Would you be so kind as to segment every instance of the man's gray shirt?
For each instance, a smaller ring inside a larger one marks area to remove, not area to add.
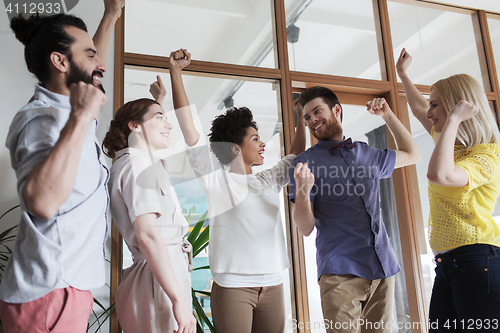
[[[5,146],[10,150],[11,162],[17,177],[17,186],[22,212],[13,253],[5,269],[0,286],[0,300],[11,303],[25,303],[41,297],[55,289],[71,286],[81,290],[87,290],[101,286],[105,283],[104,264],[104,246],[107,229],[107,211],[109,199],[107,188],[107,182],[109,174],[103,155],[95,135],[97,120],[92,121],[87,132],[80,157],[72,193],[51,219],[41,219],[28,212],[23,196],[23,189],[28,175],[33,168],[47,157],[59,138],[60,132],[68,120],[71,110],[69,97],[51,92],[37,84],[33,99],[16,114],[10,127]]]

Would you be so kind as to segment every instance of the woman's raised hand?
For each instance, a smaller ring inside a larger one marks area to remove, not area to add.
[[[177,70],[175,69],[181,70],[191,63],[191,54],[185,49],[179,49],[179,50],[172,52],[169,59],[170,64],[169,69],[172,70]]]
[[[451,109],[449,113],[449,117],[455,117],[457,120],[461,122],[470,119],[478,113],[479,111],[478,107],[474,104],[470,102],[463,100],[460,101],[460,102]]]
[[[396,69],[399,76],[403,75],[401,74],[406,74],[406,72],[412,61],[412,58],[405,48],[403,48],[396,64]]]

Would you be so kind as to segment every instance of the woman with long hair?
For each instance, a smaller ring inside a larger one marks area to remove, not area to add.
[[[500,135],[496,121],[490,108],[483,88],[477,80],[466,74],[458,74],[438,81],[431,86],[429,102],[424,98],[413,84],[405,72],[413,59],[404,48],[396,64],[398,74],[402,81],[412,113],[420,121],[435,143],[428,170],[430,211],[429,222],[429,233],[430,245],[435,255],[436,273],[430,305],[429,319],[431,331],[456,331],[475,330],[498,331],[500,322],[500,231],[492,217],[500,190]]]
[[[214,281],[212,288],[211,301],[212,316],[216,333],[284,332],[285,316],[282,277],[284,270],[289,267],[285,238],[280,212],[280,190],[289,183],[289,168],[294,157],[305,149],[305,125],[299,107],[297,129],[288,155],[271,168],[254,174],[251,168],[263,164],[265,145],[260,138],[257,125],[250,110],[244,107],[232,109],[216,117],[212,124],[210,137],[210,147],[216,159],[212,155],[195,127],[188,100],[183,86],[181,70],[190,63],[191,54],[182,49],[171,54],[169,67],[175,111],[186,143],[189,147],[187,151],[190,163],[204,188],[208,203],[210,240],[209,262]],[[160,78],[155,85],[155,91],[165,90]]]
[[[121,327],[125,333],[162,332],[194,333],[196,329],[196,321],[192,313],[191,302],[190,253],[192,246],[182,237],[188,232],[188,224],[183,215],[175,193],[169,182],[167,173],[164,168],[165,162],[157,156],[156,151],[170,147],[169,137],[172,127],[159,103],[153,100],[144,98],[126,103],[117,111],[103,142],[103,149],[106,155],[116,159],[111,169],[109,188],[111,201],[110,206],[113,218],[133,257],[133,265],[124,271],[121,283],[116,293],[116,310]]]

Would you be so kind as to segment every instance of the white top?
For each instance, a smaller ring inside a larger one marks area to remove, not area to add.
[[[264,274],[242,274],[220,273],[214,275],[213,278],[216,283],[220,286],[228,288],[243,288],[262,287],[275,286],[279,285],[283,283],[283,275],[281,271],[280,273]]]
[[[249,276],[237,278],[234,274],[249,275],[256,275],[269,274],[269,277],[280,275],[289,265],[283,225],[280,212],[280,199],[279,194],[283,186],[287,185],[289,181],[289,168],[296,155],[288,155],[272,168],[255,174],[243,175],[224,170],[209,151],[207,146],[201,138],[198,143],[187,151],[190,163],[204,188],[207,199],[210,225],[210,246],[209,259],[211,271],[215,279],[222,273],[223,281],[230,281],[236,279],[240,282],[230,287],[246,287],[239,284],[242,280],[253,279]]]
[[[110,207],[113,218],[131,253],[136,254],[141,253],[133,224],[137,216],[154,212],[157,216],[157,224],[160,234],[167,245],[179,243],[188,230],[188,223],[184,217],[175,192],[168,179],[168,175],[159,159],[153,156],[153,162],[148,153],[134,148],[126,148],[115,153],[116,160],[111,169],[109,184],[111,203]]]

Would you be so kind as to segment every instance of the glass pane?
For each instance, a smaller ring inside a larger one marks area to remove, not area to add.
[[[443,7],[432,7],[428,5],[424,6],[388,1],[389,14],[395,62],[396,62],[403,47],[407,50],[414,59],[407,73],[415,84],[431,85],[438,80],[455,74],[464,73],[471,75],[481,83],[486,91],[491,91],[487,71],[485,65],[484,56],[480,33],[476,18],[472,14],[459,12],[442,10]]]
[[[381,139],[386,134],[385,123],[381,117],[370,115],[364,106],[343,104],[344,116],[343,124],[344,134],[346,138],[351,137],[353,141],[362,141],[370,144],[374,146],[369,138]],[[317,278],[316,251],[315,239],[316,237],[316,227],[310,236],[304,238],[305,259],[311,330],[312,333],[321,333],[326,332],[323,322],[319,285]],[[403,267],[401,247],[399,236],[398,222],[396,217],[394,197],[394,193],[392,187],[392,178],[387,179],[382,179],[380,183],[381,189],[381,211],[385,226],[394,249],[400,266]],[[410,325],[409,312],[406,291],[406,286],[403,269],[396,276],[396,287],[392,327],[400,327],[399,332],[411,332],[411,329],[407,329],[405,325]],[[387,217],[393,213],[393,218]],[[308,140],[308,148],[311,144]],[[392,203],[393,207],[389,207]]]
[[[489,16],[487,21],[492,44],[496,70],[497,70],[497,78],[500,68],[500,15],[493,15]]]
[[[257,0],[253,1],[233,0],[200,1],[164,0],[127,0],[125,14],[125,51],[130,52],[150,55],[167,56],[174,50],[184,48],[191,52],[193,59],[234,64],[274,68],[274,47],[271,16],[271,0]],[[263,60],[268,54],[272,55],[264,63]]]
[[[431,155],[434,148],[434,143],[432,139],[425,129],[421,124],[414,116],[410,114],[409,116],[412,135],[414,138],[422,154],[422,158],[416,165],[418,185],[418,188],[420,196],[420,203],[422,211],[422,217],[424,226],[425,240],[422,240],[418,243],[422,245],[425,243],[425,248],[421,249],[420,257],[421,261],[424,286],[424,291],[426,303],[424,308],[428,309],[430,300],[431,293],[435,275],[435,265],[433,261],[434,256],[428,241],[428,220],[430,211],[428,193],[428,188],[427,171]],[[407,104],[407,110],[411,113],[410,108]],[[425,98],[429,98],[427,94]]]
[[[296,0],[285,0],[288,34],[289,69],[296,71],[309,72],[379,80],[386,80],[385,69],[381,71],[382,63],[379,50],[378,35],[375,22],[374,5],[372,0],[318,0],[314,1]],[[296,33],[298,27],[300,34]]]
[[[196,107],[197,117],[194,122],[199,126],[199,131],[206,136],[210,131],[212,120],[218,115],[225,111],[224,101],[230,94],[233,99],[234,106],[245,106],[252,110],[254,117],[259,127],[259,131],[262,141],[266,143],[264,165],[254,168],[254,173],[272,167],[281,159],[283,152],[281,111],[278,107],[278,98],[277,83],[266,81],[239,81],[231,79],[183,75],[184,82],[190,103]],[[170,178],[180,202],[183,212],[186,216],[191,210],[191,227],[207,209],[207,204],[203,189],[190,166],[186,155],[176,155],[176,163],[167,162]],[[157,71],[129,68],[125,69],[125,101],[128,101],[149,96],[149,85],[156,80]],[[162,79],[167,88],[168,93],[163,105],[169,121],[173,123],[174,128],[170,135],[171,149],[175,151],[184,149],[185,144],[173,110],[169,73],[160,73]],[[192,272],[192,285],[194,289],[210,291],[212,277],[208,269]],[[291,332],[290,323],[292,319],[292,314],[289,273],[288,269],[283,275],[285,298],[286,323],[287,332]],[[208,265],[208,252],[204,252],[194,260],[195,267]],[[132,263],[130,254],[124,245],[124,268]],[[208,314],[210,314],[210,300],[206,297],[199,296]],[[286,223],[284,211],[284,195],[280,193],[282,222]]]

